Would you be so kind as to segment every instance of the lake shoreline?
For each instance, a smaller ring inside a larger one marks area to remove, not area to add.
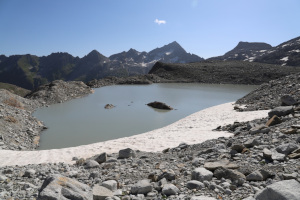
[[[72,160],[73,157],[87,158],[103,152],[110,153],[117,153],[120,149],[129,148],[136,150],[151,152],[158,152],[168,148],[172,148],[177,146],[183,142],[189,144],[195,144],[203,142],[207,140],[222,137],[228,137],[233,135],[227,132],[213,131],[215,128],[233,123],[236,121],[249,121],[267,116],[267,111],[238,112],[234,110],[234,103],[232,102],[211,107],[195,113],[163,128],[132,136],[93,144],[61,149],[26,151],[20,151],[0,150],[0,166],[26,165],[30,164],[53,163],[63,162],[70,163],[75,163]]]

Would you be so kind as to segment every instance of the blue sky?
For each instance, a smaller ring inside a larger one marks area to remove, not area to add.
[[[0,0],[0,54],[8,55],[21,54],[48,55],[54,52],[67,52],[75,56],[82,57],[94,49],[107,56],[134,48],[139,51],[149,51],[157,47],[176,41],[188,52],[193,53],[205,58],[221,55],[235,47],[239,41],[258,42],[265,42],[275,46],[290,39],[300,36],[300,26],[299,22],[300,16],[300,0],[294,0],[171,0]]]

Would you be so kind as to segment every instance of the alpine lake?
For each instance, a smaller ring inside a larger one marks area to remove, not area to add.
[[[55,149],[83,145],[115,139],[139,134],[160,128],[173,123],[191,114],[212,106],[235,101],[256,88],[258,86],[248,85],[214,84],[184,83],[160,83],[162,84],[140,85],[114,85],[95,89],[94,93],[82,98],[76,99],[60,104],[56,104],[38,109],[33,115],[44,123],[49,128],[41,133],[40,146],[38,150]],[[145,105],[154,101],[158,101],[163,102],[175,109],[168,111],[156,109]],[[112,104],[116,107],[109,109],[104,109],[106,104]]]

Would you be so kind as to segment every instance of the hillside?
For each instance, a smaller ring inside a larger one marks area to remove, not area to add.
[[[212,83],[220,83],[227,84],[225,83],[238,84],[252,84],[256,85],[264,83],[269,81],[275,79],[294,73],[300,72],[300,68],[296,67],[283,67],[279,65],[275,65],[259,63],[252,62],[236,61],[203,61],[203,62],[183,64],[169,64],[158,62],[154,66],[149,73],[170,81],[183,82],[189,82]]]
[[[27,90],[25,89],[11,84],[5,83],[0,82],[0,89],[4,89],[12,93],[20,96],[23,97],[30,93],[30,90]]]

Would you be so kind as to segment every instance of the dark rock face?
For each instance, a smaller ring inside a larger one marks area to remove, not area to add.
[[[282,77],[299,72],[300,72],[300,68],[290,67],[284,67],[276,65],[272,65],[259,63],[255,63],[240,61],[203,61],[203,62],[183,64],[174,64],[157,62],[149,72],[149,73],[157,76],[163,79],[174,82],[197,82],[201,83],[244,84],[257,85]]]
[[[169,110],[173,110],[173,108],[169,106],[164,103],[155,101],[155,102],[148,103],[147,105],[154,108],[158,109]]]

